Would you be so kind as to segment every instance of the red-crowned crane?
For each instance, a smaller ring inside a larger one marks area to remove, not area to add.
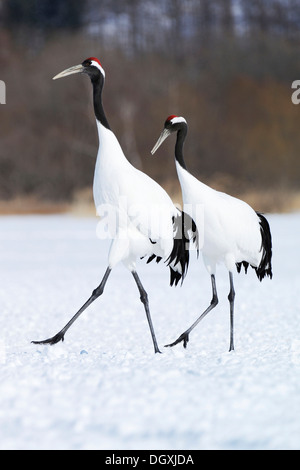
[[[176,284],[185,277],[189,262],[189,243],[197,237],[196,233],[191,232],[196,227],[190,217],[177,209],[168,195],[162,187],[144,173],[134,168],[126,158],[116,137],[109,126],[102,104],[102,94],[105,78],[105,72],[99,60],[94,57],[90,57],[81,64],[68,68],[54,77],[56,79],[77,73],[83,73],[89,76],[93,90],[93,101],[99,140],[99,147],[95,169],[93,186],[94,200],[98,213],[102,206],[109,211],[114,220],[111,236],[112,240],[108,258],[108,266],[100,285],[93,291],[91,296],[65,326],[54,337],[41,341],[34,341],[35,344],[54,344],[64,339],[65,333],[86,308],[101,295],[112,269],[120,262],[131,272],[139,290],[141,300],[144,306],[153,342],[155,353],[160,352],[157,342],[150,314],[148,296],[141,282],[136,270],[136,259],[146,257],[149,263],[154,259],[158,262],[163,258],[170,269],[170,285]]]
[[[153,154],[170,134],[177,132],[177,136],[175,148],[175,160],[177,173],[181,187],[184,209],[195,221],[199,231],[203,235],[200,244],[204,264],[211,277],[212,291],[212,299],[210,305],[194,323],[172,343],[166,346],[174,346],[182,341],[185,348],[189,339],[189,334],[196,326],[218,303],[215,276],[217,263],[224,263],[229,272],[230,290],[228,297],[230,304],[230,342],[229,351],[234,350],[234,305],[235,293],[233,281],[233,274],[235,267],[239,273],[243,265],[246,272],[249,265],[255,269],[257,276],[260,281],[266,276],[272,277],[272,243],[269,223],[263,215],[255,211],[244,201],[215,190],[195,178],[187,169],[183,154],[183,147],[188,128],[186,120],[182,117],[171,115],[166,119],[163,130],[157,142],[151,152]]]

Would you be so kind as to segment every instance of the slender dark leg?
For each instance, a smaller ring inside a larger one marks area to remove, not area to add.
[[[140,294],[140,299],[144,306],[149,326],[151,334],[154,347],[155,353],[160,353],[161,351],[159,350],[151,318],[150,313],[149,307],[148,296],[139,278],[137,273],[134,271],[132,271],[132,274],[135,280],[139,290]]]
[[[177,340],[170,344],[164,346],[167,347],[171,347],[183,341],[183,345],[185,349],[189,340],[189,334],[205,316],[218,304],[218,300],[216,287],[215,276],[211,274],[212,290],[212,294],[213,294],[210,306],[204,311],[201,315],[185,332],[181,334]]]
[[[93,292],[90,298],[86,302],[71,319],[64,327],[63,329],[54,336],[48,339],[41,341],[32,341],[32,343],[37,344],[48,344],[52,345],[59,342],[64,340],[64,336],[66,332],[75,321],[83,312],[87,307],[91,304],[102,294],[111,270],[108,267],[100,284]]]
[[[234,306],[235,292],[233,282],[233,276],[232,272],[229,272],[230,284],[230,291],[228,297],[228,299],[230,303],[230,343],[229,352],[233,350],[234,350]]]

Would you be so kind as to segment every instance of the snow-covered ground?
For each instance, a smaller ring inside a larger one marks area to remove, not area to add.
[[[120,265],[113,271],[103,295],[78,319],[67,333],[64,342],[53,346],[32,345],[30,341],[44,339],[58,332],[90,295],[101,279],[106,267],[108,242],[96,238],[97,219],[66,216],[7,216],[0,219],[0,449],[173,449],[300,449],[300,250],[299,246],[300,214],[268,216],[273,235],[273,280],[258,281],[253,271],[235,276],[236,298],[235,351],[228,354],[229,336],[228,275],[221,267],[217,279],[220,304],[191,334],[189,346],[185,351],[181,344],[171,349],[162,347],[179,336],[208,305],[211,299],[210,280],[200,260],[192,259],[188,276],[182,287],[172,288],[168,286],[169,273],[165,266],[140,262],[138,271],[149,296],[153,322],[162,354],[154,354],[145,314],[132,276]]]

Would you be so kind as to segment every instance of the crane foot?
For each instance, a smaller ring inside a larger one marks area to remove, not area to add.
[[[176,345],[182,341],[183,341],[183,347],[186,348],[189,340],[189,334],[185,332],[186,333],[181,334],[177,340],[170,344],[165,345],[165,347],[172,347]]]
[[[48,344],[53,345],[59,342],[60,341],[64,341],[64,333],[60,332],[51,338],[45,340],[39,341],[32,341],[33,344]]]

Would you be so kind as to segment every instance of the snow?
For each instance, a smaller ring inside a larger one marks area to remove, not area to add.
[[[202,264],[193,254],[188,275],[182,287],[172,288],[168,286],[169,270],[162,265],[139,263],[138,272],[148,294],[155,331],[162,353],[155,356],[145,315],[134,280],[123,266],[116,267],[108,281],[104,294],[75,322],[67,333],[64,342],[53,346],[31,344],[32,340],[44,339],[57,333],[85,301],[105,273],[109,243],[96,237],[97,219],[75,217],[68,215],[34,216],[2,216],[0,220],[0,449],[79,449],[132,450],[145,449],[168,450],[217,449],[233,450],[244,449],[300,449],[300,345],[299,252],[300,214],[268,215],[273,235],[273,280],[258,281],[254,273],[235,275],[236,304],[235,351],[228,353],[229,335],[228,274],[221,267],[216,278],[220,303],[192,333],[186,351],[181,344],[171,349],[162,346],[175,340],[200,314],[208,305],[211,299],[210,279]]]

